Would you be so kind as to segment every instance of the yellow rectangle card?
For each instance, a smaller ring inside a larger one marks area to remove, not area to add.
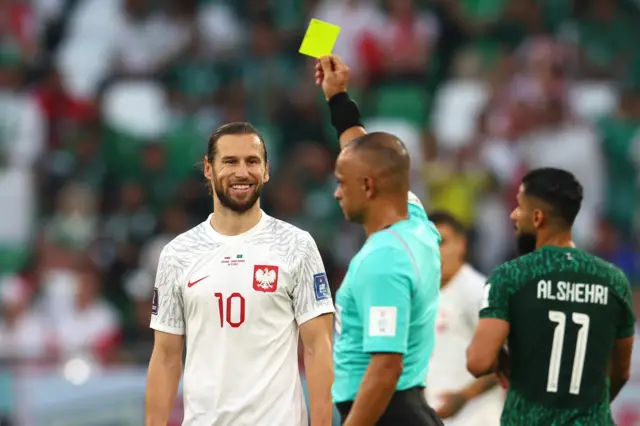
[[[300,46],[299,53],[317,58],[331,54],[338,37],[340,31],[340,27],[332,24],[315,19],[312,19]]]

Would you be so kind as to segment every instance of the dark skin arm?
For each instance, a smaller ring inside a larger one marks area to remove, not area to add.
[[[437,411],[438,416],[443,419],[455,416],[469,401],[483,394],[497,385],[499,381],[495,373],[479,378],[465,388],[457,392],[447,393],[440,397],[445,401]]]
[[[471,343],[467,350],[467,368],[470,373],[478,378],[498,371],[499,354],[508,337],[510,329],[510,324],[506,321],[500,319],[490,318],[481,318],[478,323]]]
[[[609,372],[610,386],[610,402],[615,399],[630,377],[631,359],[633,347],[634,337],[630,335],[630,337],[618,339],[615,341],[611,356]]]
[[[397,384],[403,369],[403,355],[394,353],[374,353],[359,388],[357,395],[350,412],[342,426],[374,426],[386,409],[396,389]]]

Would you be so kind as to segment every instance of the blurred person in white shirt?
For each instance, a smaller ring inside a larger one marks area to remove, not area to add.
[[[100,277],[96,268],[88,261],[84,261],[83,266],[73,271],[72,275],[74,287],[73,300],[69,309],[59,311],[54,318],[57,332],[56,346],[62,359],[68,359],[76,357],[82,357],[95,362],[107,362],[112,360],[121,338],[120,319],[114,307],[101,296],[100,292],[101,288]]]
[[[32,292],[19,276],[10,276],[0,280],[0,338],[0,361],[40,361],[46,358],[48,350],[48,336],[44,320],[36,311],[31,308]]]
[[[377,2],[370,0],[322,0],[316,7],[311,15],[315,18],[328,22],[341,27],[340,34],[340,42],[336,44],[333,53],[340,57],[344,62],[349,64],[351,74],[357,78],[362,75],[363,43],[374,34],[380,33],[384,26],[385,21],[384,16],[378,7]]]
[[[203,160],[204,174],[212,189],[214,212],[201,224],[178,236],[165,246],[160,256],[152,303],[151,328],[155,329],[155,341],[149,368],[146,397],[146,426],[166,426],[173,405],[182,371],[183,351],[186,345],[183,391],[185,411],[183,426],[306,426],[308,422],[298,363],[298,342],[300,337],[304,346],[305,371],[309,386],[311,425],[316,426],[331,426],[333,369],[331,345],[334,308],[323,263],[315,242],[308,232],[269,216],[261,210],[259,201],[262,188],[269,178],[267,152],[263,137],[249,123],[229,123],[218,128],[209,139],[207,154]]]
[[[436,322],[436,342],[430,365],[425,393],[429,404],[434,407],[446,426],[499,426],[504,399],[504,394],[494,374],[476,379],[466,369],[466,349],[472,338],[479,316],[483,295],[485,277],[465,261],[467,246],[466,231],[463,225],[451,215],[445,212],[431,212],[428,217],[436,226],[442,238],[441,245],[442,279],[440,298],[440,305]]]
[[[0,163],[10,167],[28,171],[33,167],[45,148],[46,142],[46,120],[33,93],[23,89],[22,86],[24,73],[22,67],[24,59],[23,54],[14,46],[10,44],[0,44],[0,119]]]

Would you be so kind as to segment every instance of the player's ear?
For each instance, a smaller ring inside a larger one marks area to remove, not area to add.
[[[269,181],[270,177],[269,172],[270,167],[270,163],[268,160],[265,164],[265,169],[263,177],[263,182],[265,183]]]
[[[209,161],[208,156],[204,156],[203,163],[203,173],[205,177],[209,180],[213,180],[213,167],[211,162]]]
[[[532,223],[534,227],[534,228],[538,228],[542,226],[546,218],[545,216],[545,212],[541,209],[534,209],[532,213]]]

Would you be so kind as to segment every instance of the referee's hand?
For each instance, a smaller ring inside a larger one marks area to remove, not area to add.
[[[346,92],[348,87],[349,69],[343,61],[337,55],[333,55],[329,56],[320,57],[316,64],[315,73],[315,84],[321,87],[327,100],[331,99],[335,95],[342,92]]]

